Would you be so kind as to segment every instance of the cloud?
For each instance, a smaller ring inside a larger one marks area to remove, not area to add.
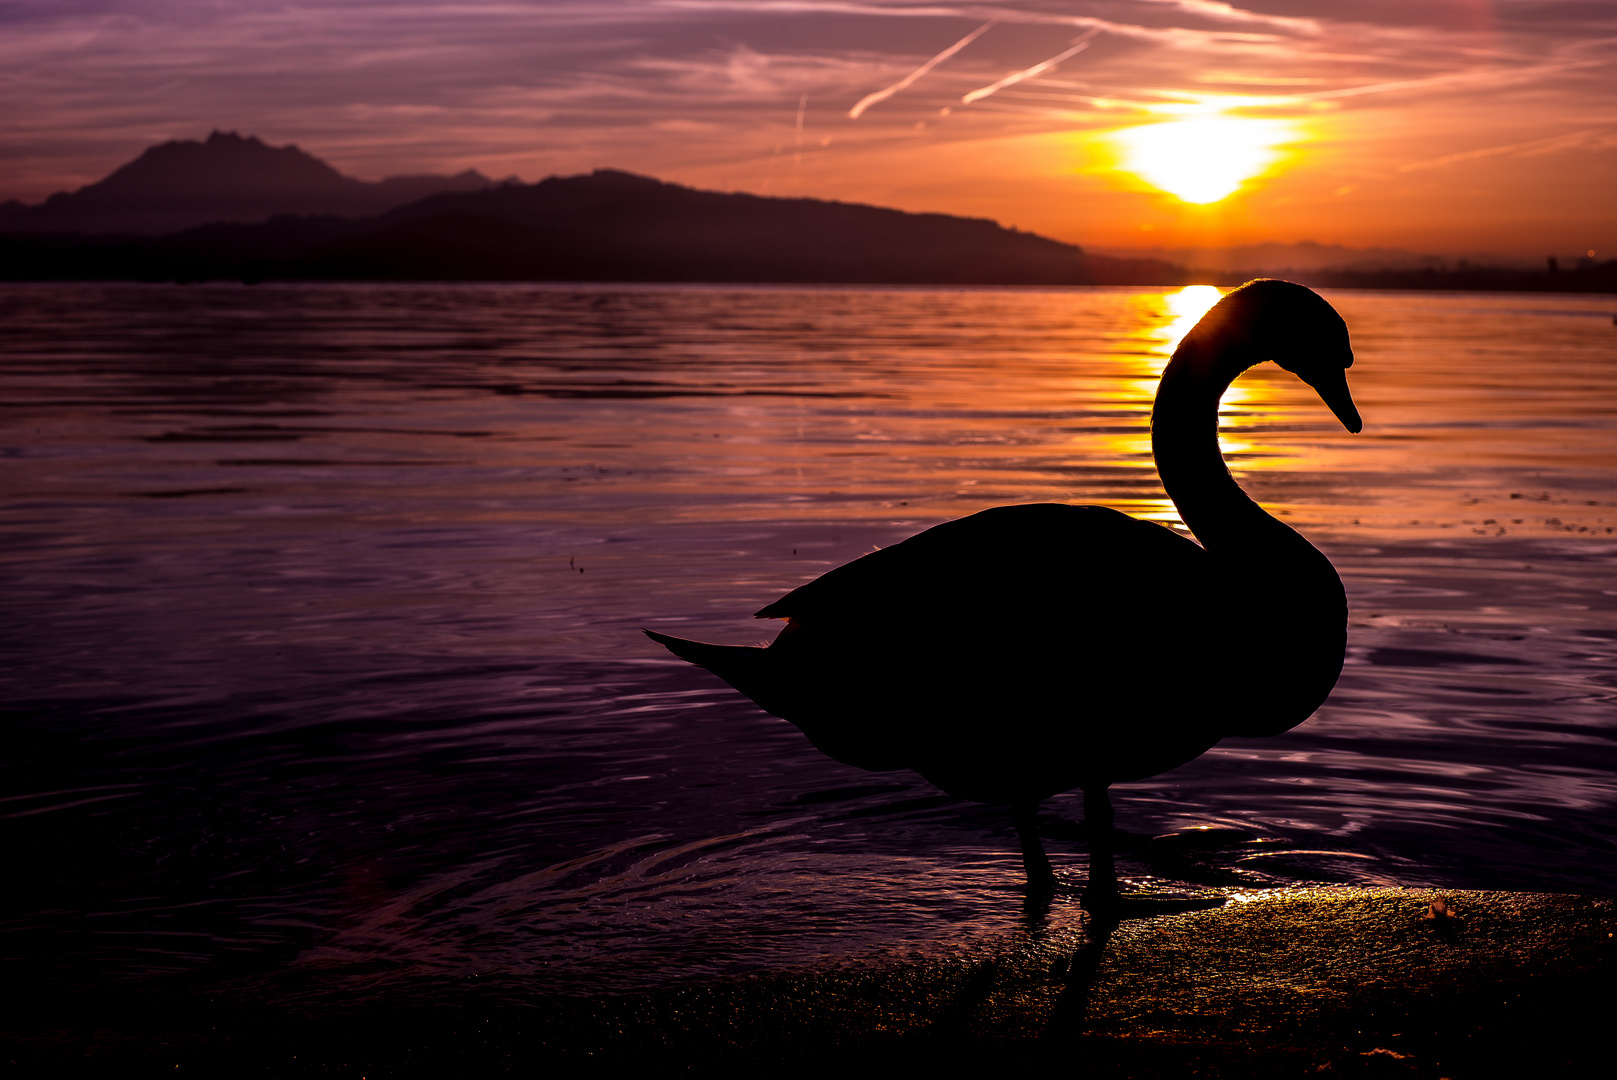
[[[1318,35],[1323,31],[1318,19],[1283,16],[1253,12],[1216,0],[1141,0],[1146,3],[1152,3],[1173,8],[1188,14],[1198,15],[1217,21],[1226,21],[1267,26],[1296,33]]]
[[[851,0],[657,0],[661,6],[680,9],[714,11],[795,14],[843,14],[890,18],[933,18],[946,17],[1054,25],[1106,25],[1126,28],[1127,23],[1111,23],[1097,17],[985,4],[939,5],[889,4]],[[1148,19],[1166,9],[1210,22],[1261,26],[1287,33],[1318,34],[1322,30],[1318,19],[1265,14],[1246,10],[1215,0],[1124,0],[1107,6],[1139,9]],[[1143,23],[1136,28],[1148,29]]]

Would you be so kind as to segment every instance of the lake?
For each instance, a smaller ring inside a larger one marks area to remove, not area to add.
[[[9,864],[0,931],[12,978],[67,1001],[80,987],[199,988],[261,1001],[434,1000],[475,978],[507,995],[607,993],[808,964],[869,964],[1025,932],[1021,863],[1006,811],[947,798],[912,773],[865,773],[823,758],[797,731],[644,639],[640,627],[735,644],[772,637],[749,613],[826,570],[941,521],[1007,502],[1094,502],[1176,525],[1149,456],[1150,399],[1173,344],[1210,300],[1193,290],[291,285],[255,286],[0,286],[0,602],[3,606],[0,818]],[[1134,888],[1181,896],[1323,882],[1617,893],[1617,297],[1343,292],[1328,294],[1354,334],[1352,386],[1366,430],[1348,435],[1306,386],[1271,364],[1251,371],[1224,398],[1224,451],[1242,485],[1334,559],[1352,604],[1349,666],[1316,718],[1274,740],[1228,740],[1187,767],[1113,791],[1125,845],[1118,869]],[[1059,824],[1083,817],[1075,795],[1046,801],[1047,845],[1064,881],[1082,883],[1086,849]],[[1065,891],[1042,920],[1077,925],[1077,894]]]

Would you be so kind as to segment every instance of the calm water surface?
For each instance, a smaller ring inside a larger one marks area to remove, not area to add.
[[[863,963],[1025,931],[1019,861],[1005,812],[946,798],[911,773],[867,774],[824,759],[797,732],[641,638],[639,626],[742,644],[773,636],[748,613],[833,566],[946,519],[1010,501],[1092,501],[1176,524],[1149,459],[1149,400],[1174,341],[1200,310],[1195,296],[1160,290],[900,290],[566,287],[43,287],[0,289],[1,798],[8,886],[0,900],[0,956],[35,987],[199,985],[311,1000],[439,993],[474,976],[522,994],[613,991],[818,961]],[[1350,437],[1301,383],[1271,365],[1241,378],[1225,400],[1224,449],[1246,488],[1314,540],[1341,568],[1353,607],[1349,667],[1317,718],[1276,740],[1231,740],[1175,773],[1115,789],[1119,825],[1135,838],[1121,869],[1139,888],[1239,890],[1310,881],[1617,892],[1617,300],[1607,297],[1336,293],[1359,356],[1350,378],[1367,428]],[[1068,880],[1083,880],[1083,845],[1061,838],[1081,808],[1067,797],[1046,803],[1052,854]],[[1076,902],[1062,895],[1047,922],[1077,925]]]

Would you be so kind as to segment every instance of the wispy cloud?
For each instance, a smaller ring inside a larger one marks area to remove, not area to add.
[[[1142,2],[1172,8],[1184,13],[1204,17],[1210,20],[1262,25],[1290,32],[1317,35],[1323,31],[1318,19],[1285,16],[1249,11],[1218,0],[1142,0]]]
[[[661,4],[671,9],[734,13],[824,14],[901,19],[958,18],[964,20],[986,20],[1010,24],[1058,26],[1097,30],[1140,40],[1179,44],[1208,44],[1221,41],[1278,41],[1277,34],[1212,28],[1116,21],[1100,17],[985,5],[888,5],[831,0],[660,0]],[[1276,31],[1294,33],[1312,25],[1312,21],[1255,16],[1249,19],[1211,19],[1216,22],[1237,22],[1246,26],[1261,25]],[[1122,6],[1151,7],[1159,0],[1124,0]]]

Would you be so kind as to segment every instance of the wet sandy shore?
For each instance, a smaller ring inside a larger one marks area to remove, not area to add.
[[[1617,900],[1587,896],[1323,887],[1232,895],[1222,907],[1163,913],[1135,909],[1112,930],[1099,923],[972,944],[950,957],[770,974],[650,993],[580,999],[513,998],[509,991],[473,986],[430,1007],[348,1010],[329,1002],[267,1010],[218,993],[123,1002],[85,998],[82,1022],[14,1010],[6,1055],[21,1072],[42,1075],[422,1076],[553,1075],[827,1075],[869,1067],[946,1075],[1073,1073],[1109,1077],[1377,1076],[1444,1077],[1600,1075],[1609,1064],[1617,939]]]

